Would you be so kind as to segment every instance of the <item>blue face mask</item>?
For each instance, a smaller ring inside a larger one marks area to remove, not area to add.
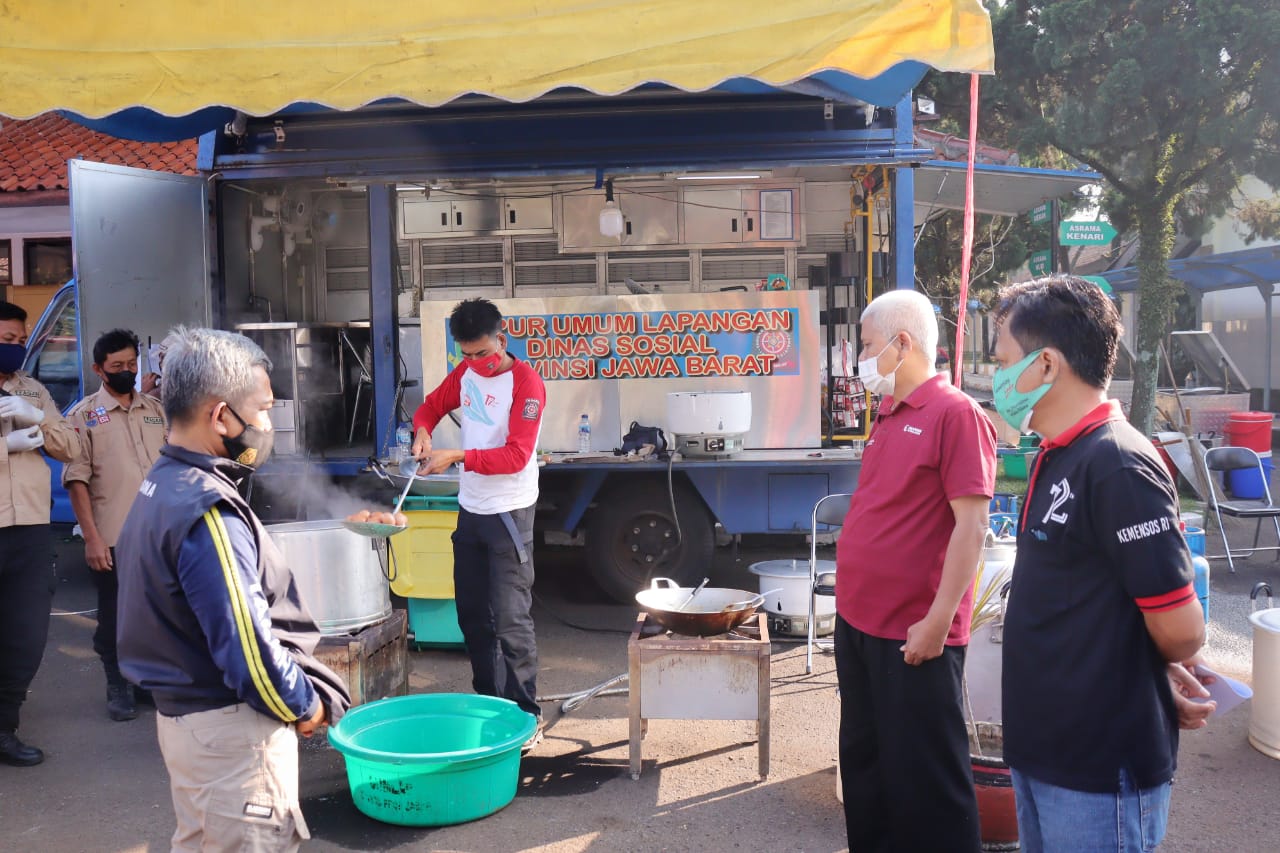
[[[21,368],[26,354],[26,347],[20,344],[2,343],[0,347],[0,375],[12,374]]]
[[[1020,432],[1024,433],[1028,432],[1034,407],[1052,387],[1052,383],[1042,384],[1032,391],[1024,392],[1017,389],[1017,383],[1023,373],[1043,351],[1043,347],[1034,351],[1018,362],[1008,367],[997,370],[994,374],[992,382],[992,396],[997,411],[1008,424]]]

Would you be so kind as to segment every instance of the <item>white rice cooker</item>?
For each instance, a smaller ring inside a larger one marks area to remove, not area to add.
[[[743,450],[745,437],[751,426],[751,394],[747,391],[692,391],[668,393],[666,426],[674,441],[673,449],[691,457],[713,457],[730,455]]]
[[[807,636],[809,603],[809,565],[807,560],[779,559],[759,562],[750,565],[748,570],[759,576],[759,590],[767,595],[759,610],[767,615],[770,633],[795,636]],[[834,632],[836,612],[834,595],[817,595],[815,601],[815,636],[825,636]],[[818,560],[815,568],[819,586],[834,587],[835,562],[831,560]]]

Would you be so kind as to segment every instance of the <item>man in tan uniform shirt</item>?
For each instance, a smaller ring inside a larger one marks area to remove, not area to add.
[[[40,450],[61,461],[70,461],[79,450],[79,438],[62,417],[46,388],[20,369],[26,350],[26,312],[18,306],[0,300],[0,762],[17,766],[32,766],[43,761],[43,752],[17,739],[20,708],[41,661],[46,643],[54,585],[49,532],[51,497],[50,471]]]
[[[100,336],[93,348],[93,371],[102,382],[100,389],[81,400],[68,414],[68,419],[79,435],[81,448],[77,458],[64,468],[62,476],[85,541],[85,555],[98,595],[97,627],[93,639],[94,650],[103,662],[107,681],[107,714],[116,722],[136,719],[137,713],[132,689],[119,671],[116,647],[118,582],[115,570],[115,547],[120,530],[147,471],[154,464],[165,441],[165,424],[160,401],[134,390],[138,369],[138,338],[131,331],[116,329]]]

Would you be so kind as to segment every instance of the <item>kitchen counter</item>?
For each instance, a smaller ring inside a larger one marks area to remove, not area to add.
[[[674,467],[703,467],[731,465],[737,467],[766,467],[778,464],[821,466],[860,463],[862,450],[850,448],[785,448],[781,449],[747,449],[732,455],[709,458],[699,457],[684,457],[674,463]],[[656,456],[640,459],[617,456],[610,452],[602,451],[587,454],[558,452],[545,455],[548,467],[571,467],[586,466],[603,469],[630,469],[640,466],[666,467],[667,461]]]

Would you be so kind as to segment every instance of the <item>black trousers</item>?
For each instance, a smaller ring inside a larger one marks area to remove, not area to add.
[[[965,648],[948,646],[941,656],[916,667],[904,663],[901,640],[885,640],[860,632],[838,617],[835,635],[836,668],[841,698],[839,745],[844,806],[850,853],[965,853],[981,849],[978,818],[962,703],[962,682]]]
[[[530,713],[541,714],[536,701],[537,654],[534,624],[530,613],[534,575],[532,556],[534,506],[509,513],[520,538],[525,560],[520,559],[520,550],[500,515],[479,515],[460,508],[457,527],[453,535],[455,593],[459,623],[472,666],[474,690],[479,694],[508,698]]]
[[[19,711],[39,666],[46,646],[54,586],[49,524],[37,525],[22,525],[0,528],[0,732],[14,732],[19,725]]]
[[[97,626],[93,635],[93,648],[102,661],[109,684],[122,684],[126,683],[119,670],[117,651],[117,628],[118,566],[110,571],[101,572],[88,569],[97,592]],[[114,546],[110,551],[112,566],[116,567],[116,554]]]

